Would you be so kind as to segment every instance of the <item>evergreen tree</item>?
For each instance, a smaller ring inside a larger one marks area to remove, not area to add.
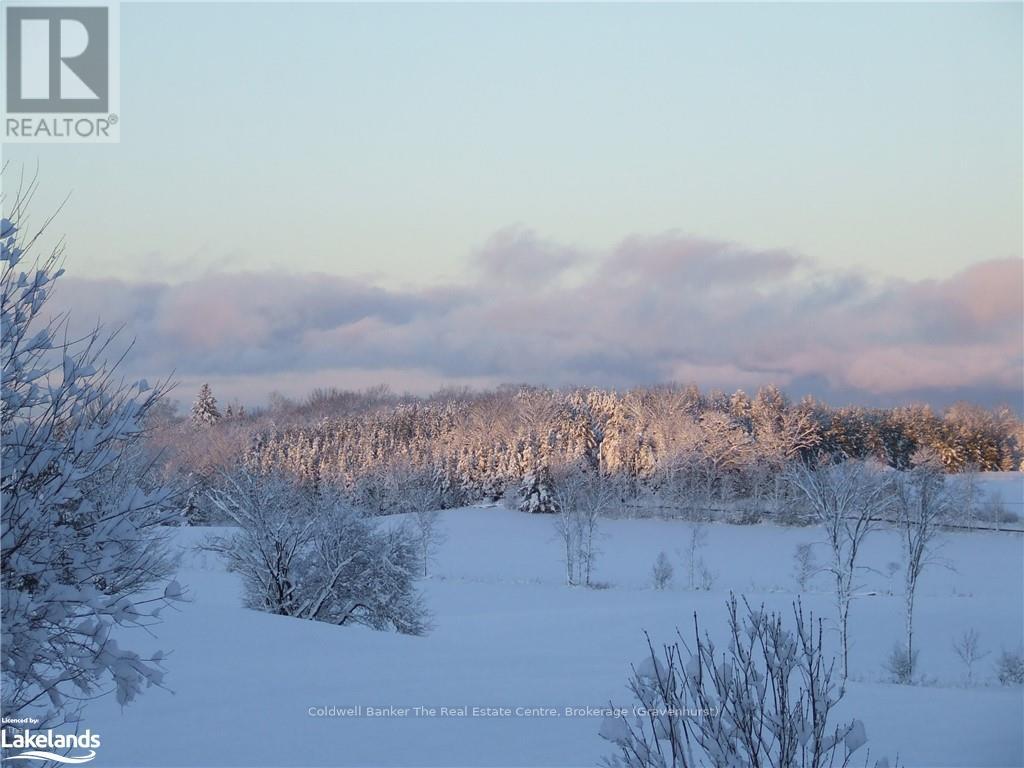
[[[553,479],[546,465],[540,465],[533,471],[527,474],[520,489],[520,511],[532,513],[557,513],[557,505],[554,499]]]
[[[203,427],[212,425],[220,421],[221,415],[217,406],[217,402],[208,383],[204,383],[201,387],[196,400],[192,408],[191,414],[193,424],[198,427]]]

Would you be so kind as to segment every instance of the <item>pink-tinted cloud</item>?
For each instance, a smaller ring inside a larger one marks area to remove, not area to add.
[[[784,251],[751,249],[677,234],[628,238],[608,254],[589,254],[548,241],[523,228],[497,233],[475,254],[467,282],[423,290],[395,290],[327,275],[219,274],[175,285],[122,283],[65,277],[57,296],[83,325],[101,316],[110,323],[125,323],[138,342],[128,363],[132,371],[152,377],[174,369],[182,380],[220,379],[250,399],[286,380],[290,386],[363,386],[376,371],[399,387],[421,390],[445,383],[521,382],[615,386],[684,380],[724,388],[752,388],[767,381],[840,399],[881,402],[962,397],[1020,405],[1024,364],[1024,262],[1014,258],[982,262],[944,280],[874,282],[856,273],[828,274],[804,257]]]

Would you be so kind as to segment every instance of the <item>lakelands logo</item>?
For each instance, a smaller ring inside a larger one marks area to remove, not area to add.
[[[7,4],[4,12],[5,72],[3,80],[5,91],[4,139],[8,141],[115,141],[119,139],[117,105],[119,93],[118,16],[116,4],[101,4],[103,0],[86,5],[41,6]]]
[[[25,751],[4,757],[4,761],[40,760],[73,765],[88,763],[98,755],[96,751],[101,745],[100,735],[92,733],[89,729],[77,734],[65,734],[55,733],[51,728],[44,732],[33,734],[29,729],[11,733],[6,729],[0,731],[0,745],[4,750],[19,749]],[[78,755],[72,750],[82,750]]]

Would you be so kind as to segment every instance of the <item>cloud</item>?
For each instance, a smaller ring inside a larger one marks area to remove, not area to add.
[[[892,403],[925,398],[940,404],[959,397],[1021,406],[1024,371],[1024,262],[1016,258],[981,262],[943,280],[873,281],[858,272],[827,273],[803,256],[786,251],[753,249],[671,233],[628,238],[608,253],[594,254],[546,240],[521,227],[498,232],[473,254],[466,282],[427,289],[382,287],[363,281],[318,274],[222,273],[171,285],[74,278],[63,277],[55,297],[79,323],[124,323],[137,342],[126,363],[132,373],[153,377],[170,372],[189,385],[206,378],[224,383],[225,395],[257,401],[276,388],[295,392],[318,386],[364,387],[374,376],[398,389],[425,391],[447,383],[479,386],[502,382],[626,386],[684,380],[726,389],[776,382],[792,391],[867,403]]]
[[[490,237],[487,242],[473,255],[480,282],[497,289],[507,286],[543,288],[583,260],[581,251],[539,238],[533,231],[518,226],[501,229]]]
[[[786,251],[754,251],[731,244],[689,237],[677,232],[670,232],[656,236],[633,236],[622,242],[605,263],[603,272],[606,279],[616,282],[625,278],[634,283],[651,280],[670,281],[675,287],[701,290],[721,286],[753,285],[788,278],[804,260],[797,255]]]

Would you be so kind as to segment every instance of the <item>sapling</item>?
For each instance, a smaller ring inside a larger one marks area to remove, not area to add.
[[[904,584],[905,617],[905,658],[911,666],[909,677],[913,672],[913,665],[918,657],[914,648],[914,608],[917,585],[925,567],[937,561],[935,555],[942,522],[948,518],[952,508],[952,500],[946,485],[940,457],[932,450],[919,450],[914,456],[912,469],[900,474],[894,485],[897,528],[901,537],[905,557]]]
[[[813,544],[804,542],[797,545],[794,551],[794,577],[800,593],[805,593],[814,575],[820,570],[814,554]]]
[[[966,679],[968,684],[974,684],[974,665],[979,661],[989,655],[989,652],[982,652],[980,646],[980,634],[973,628],[969,628],[960,637],[954,640],[953,645],[954,651],[964,664],[966,668]]]
[[[864,462],[848,459],[838,464],[822,463],[815,467],[797,462],[787,474],[790,483],[805,496],[813,516],[821,526],[831,550],[832,561],[827,568],[833,578],[839,623],[843,681],[849,676],[849,613],[855,589],[855,578],[860,569],[860,554],[866,537],[874,530],[891,506],[892,496],[888,481],[877,468]]]
[[[705,525],[701,523],[690,523],[689,528],[689,534],[687,544],[688,588],[693,591],[698,585],[698,578],[701,574],[701,570],[705,567],[703,561],[699,556],[699,551],[707,545],[708,535]]]

